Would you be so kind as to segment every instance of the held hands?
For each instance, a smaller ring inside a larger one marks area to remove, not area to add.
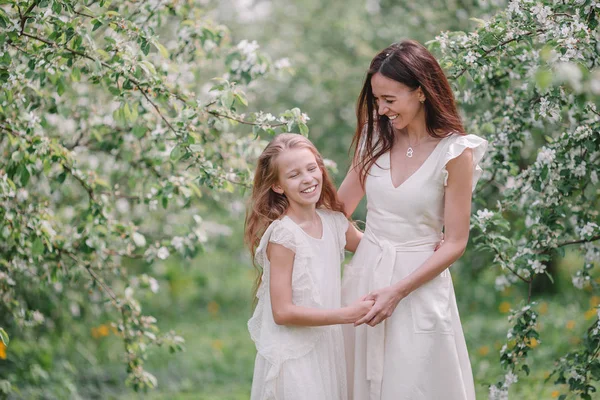
[[[381,322],[391,316],[399,302],[405,297],[400,291],[396,290],[391,286],[390,286],[376,290],[365,296],[360,300],[373,300],[375,303],[369,312],[362,318],[355,322],[356,327],[365,323],[373,327]]]
[[[372,300],[368,300],[360,299],[354,303],[349,306],[345,307],[344,312],[345,310],[345,317],[346,323],[355,323],[359,319],[364,317],[372,308],[375,302]]]
[[[384,288],[373,291],[367,295],[363,296],[359,301],[348,307],[349,308],[361,306],[361,303],[370,302],[371,306],[366,313],[358,316],[359,320],[354,320],[354,326],[359,326],[365,323],[373,327],[391,316],[400,301],[409,294],[408,293],[393,286],[389,286]],[[441,239],[434,249],[435,252],[440,249],[444,243],[445,235],[442,233]]]

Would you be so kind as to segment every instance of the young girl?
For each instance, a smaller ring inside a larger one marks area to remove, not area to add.
[[[274,399],[287,400],[330,400],[347,399],[346,377],[343,339],[340,324],[354,323],[370,310],[373,301],[358,301],[347,307],[341,307],[341,290],[340,265],[344,257],[344,248],[354,252],[362,236],[342,213],[343,205],[338,201],[335,189],[324,167],[323,159],[310,141],[301,135],[281,133],[267,146],[258,160],[250,206],[246,219],[245,238],[255,261],[263,270],[257,281],[257,303],[254,314],[248,323],[250,334],[257,347],[257,351],[251,396],[252,400]]]

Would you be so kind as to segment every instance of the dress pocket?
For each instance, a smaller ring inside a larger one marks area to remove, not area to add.
[[[447,269],[438,276],[429,282],[417,289],[409,295],[411,309],[414,329],[415,333],[452,333],[450,302],[451,277]]]

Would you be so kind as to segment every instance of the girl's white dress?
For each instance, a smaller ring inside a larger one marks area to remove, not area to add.
[[[257,350],[251,395],[251,400],[347,400],[347,384],[343,337],[340,325],[315,327],[280,326],[274,323],[269,288],[270,266],[266,253],[268,242],[278,243],[295,252],[292,278],[293,304],[306,307],[332,309],[341,307],[341,263],[344,257],[345,238],[348,222],[342,213],[323,210],[316,210],[322,221],[323,231],[321,239],[311,237],[287,216],[272,223],[264,233],[256,253],[256,261],[263,269],[263,277],[257,293],[258,303],[253,315],[247,324]]]
[[[414,291],[399,303],[392,316],[375,327],[364,325],[357,328],[344,326],[350,397],[356,400],[475,400],[475,394],[472,373],[449,269]],[[372,167],[366,181],[367,213],[365,234],[350,264],[345,267],[342,285],[342,304],[347,305],[375,289],[386,287],[407,276],[431,256],[440,239],[444,220],[444,194],[448,176],[445,166],[452,159],[457,157],[467,148],[473,149],[474,176],[473,189],[482,171],[478,165],[487,147],[487,141],[476,136],[452,134],[439,142],[432,153],[417,171],[398,187],[394,187],[391,180],[389,151],[382,155]]]

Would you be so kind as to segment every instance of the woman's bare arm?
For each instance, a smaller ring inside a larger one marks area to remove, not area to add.
[[[358,170],[354,163],[353,163],[338,191],[338,196],[344,205],[345,214],[350,217],[358,205],[365,194],[365,190],[360,182]]]
[[[348,224],[348,229],[346,232],[346,244],[345,249],[351,252],[355,252],[363,236],[363,232],[360,231],[351,223]]]

